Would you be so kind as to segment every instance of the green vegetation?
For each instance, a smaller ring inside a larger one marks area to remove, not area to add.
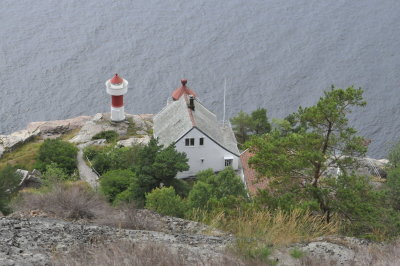
[[[216,174],[211,169],[199,172],[196,180],[189,183],[175,178],[178,172],[188,170],[188,160],[185,154],[177,151],[173,145],[166,147],[159,145],[157,139],[152,139],[148,145],[119,148],[114,145],[119,136],[114,130],[98,133],[94,138],[106,138],[110,144],[103,146],[91,146],[84,149],[84,154],[100,174],[100,191],[108,202],[120,206],[127,202],[167,215],[186,218],[205,223],[235,235],[237,240],[233,250],[251,260],[260,260],[265,263],[271,263],[268,258],[274,247],[309,240],[326,235],[342,234],[383,241],[400,235],[400,141],[391,149],[389,155],[390,162],[387,181],[378,188],[372,186],[370,178],[357,175],[349,169],[354,169],[356,165],[354,158],[364,156],[367,149],[365,142],[349,124],[348,115],[356,107],[366,106],[362,96],[363,90],[350,87],[346,89],[333,88],[325,93],[314,106],[303,108],[281,120],[274,120],[272,130],[265,109],[259,108],[250,114],[241,112],[231,120],[238,140],[254,154],[250,162],[261,178],[268,178],[268,188],[261,190],[254,198],[249,198],[242,182],[230,166]],[[33,166],[37,152],[36,164],[44,173],[44,179],[51,192],[33,194],[25,198],[25,206],[35,200],[53,212],[57,211],[66,217],[75,219],[93,217],[90,211],[92,198],[99,200],[99,195],[78,186],[72,189],[65,184],[77,177],[73,175],[76,168],[76,147],[61,140],[45,140],[43,144],[35,142],[25,144],[13,153],[5,155],[0,164],[10,163]],[[18,180],[14,170],[9,166],[0,171],[0,211],[9,212],[8,203],[15,193],[13,189]],[[128,136],[137,134],[136,126],[131,118],[128,129]],[[294,248],[290,253],[293,258],[301,258],[305,254]],[[90,204],[83,204],[82,212],[69,213],[80,207],[78,200],[87,200]],[[328,176],[331,167],[340,169],[338,176]],[[64,182],[62,190],[56,190],[56,181]],[[50,198],[58,204],[44,203]],[[85,197],[78,197],[76,193],[82,193]],[[20,159],[14,154],[21,154]]]
[[[136,177],[135,173],[130,170],[111,170],[106,173],[101,177],[100,182],[101,191],[106,197],[110,202],[114,202],[118,195],[119,194],[128,189],[130,183],[136,181]]]
[[[16,168],[9,165],[0,170],[0,212],[1,212],[6,215],[10,213],[11,210],[9,206],[9,203],[11,199],[15,194],[17,192],[18,184],[19,184],[21,180],[21,176],[17,173],[16,172]]]
[[[267,110],[263,108],[258,108],[249,115],[241,110],[238,115],[230,119],[236,138],[239,144],[242,145],[248,140],[251,135],[261,135],[270,132],[271,128],[271,125],[268,120],[267,114]]]
[[[294,258],[299,259],[303,257],[304,256],[304,252],[303,252],[300,250],[296,248],[295,248],[291,250],[290,255]]]
[[[236,204],[240,201],[246,200],[247,196],[244,185],[238,176],[237,176],[232,168],[229,167],[216,174],[210,169],[198,173],[197,177],[197,181],[189,193],[188,200],[189,206],[194,209],[206,209],[208,210],[220,208],[229,208],[236,207]]]
[[[105,140],[109,143],[115,142],[118,139],[119,135],[116,131],[110,130],[106,131],[103,131],[96,134],[92,137],[92,140],[103,139],[107,139]]]
[[[173,187],[164,187],[160,188],[156,188],[149,193],[146,194],[146,203],[145,207],[148,209],[153,210],[159,213],[166,215],[178,217],[183,218],[186,208],[185,202],[182,200],[180,196],[176,194]]]
[[[138,151],[142,148],[141,146],[125,147],[120,148],[112,146],[100,146],[92,145],[94,146],[89,146],[84,149],[84,156],[92,162],[93,166],[97,171],[101,175],[111,170],[124,169],[129,169],[133,170],[133,168],[136,163]]]
[[[46,139],[40,147],[38,152],[36,165],[34,166],[38,169],[43,172],[45,171],[47,166],[52,164],[56,164],[58,168],[62,169],[69,175],[73,174],[77,167],[77,157],[76,159],[78,149],[72,144],[68,142],[57,139]]]
[[[278,198],[288,193],[297,197],[296,202],[309,201],[317,202],[320,210],[326,215],[326,221],[330,222],[330,216],[334,210],[328,198],[333,187],[326,188],[326,184],[320,181],[330,166],[339,167],[345,176],[348,168],[355,163],[351,156],[363,156],[367,150],[363,143],[363,138],[356,135],[357,131],[349,126],[346,115],[351,112],[351,107],[366,105],[362,98],[362,90],[350,87],[345,90],[341,89],[334,89],[324,93],[316,105],[305,108],[300,107],[297,113],[293,115],[295,120],[291,123],[293,127],[302,126],[301,130],[288,133],[284,135],[278,130],[262,136],[252,138],[249,144],[251,151],[255,153],[250,162],[259,173],[265,176],[273,176],[275,181],[270,184],[275,188],[273,197]],[[305,182],[306,190],[302,189]]]
[[[45,181],[45,185],[49,185],[56,182],[68,181],[72,181],[77,180],[78,176],[74,174],[74,175],[67,174],[67,173],[64,168],[63,168],[58,167],[58,164],[54,163],[53,163],[47,165],[45,171],[42,176],[43,180]]]
[[[40,147],[43,144],[37,139],[32,140],[32,141],[25,143],[17,148],[11,152],[5,153],[0,160],[0,170],[8,165],[12,165],[29,170],[33,170],[36,162],[36,157]]]
[[[121,169],[129,169],[133,171],[137,177],[130,180],[129,185],[125,190],[118,193],[113,200],[118,202],[125,201],[134,201],[140,206],[144,206],[145,202],[145,194],[160,186],[162,184],[167,187],[172,186],[179,195],[187,195],[188,187],[180,181],[174,178],[177,173],[188,169],[187,159],[184,153],[177,152],[173,145],[165,148],[161,145],[159,145],[157,139],[151,139],[147,146],[136,146],[128,148],[105,148],[99,152],[92,149],[84,151],[92,157],[94,168],[103,175],[107,174],[107,171]],[[118,173],[113,174],[118,175]]]

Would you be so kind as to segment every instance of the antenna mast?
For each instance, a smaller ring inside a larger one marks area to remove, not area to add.
[[[225,127],[225,122],[226,106],[226,79],[225,77],[224,84],[224,89],[223,104],[223,124]]]

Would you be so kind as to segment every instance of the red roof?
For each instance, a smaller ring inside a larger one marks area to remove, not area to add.
[[[110,80],[111,84],[120,84],[124,81],[123,80],[120,76],[117,75],[119,74],[115,74],[115,76]]]
[[[252,168],[250,166],[248,162],[251,157],[255,155],[248,150],[246,150],[246,151],[242,153],[240,157],[242,164],[244,172],[245,179],[248,190],[251,196],[255,196],[257,193],[259,189],[266,189],[268,186],[268,182],[267,178],[258,176],[256,171]]]
[[[174,101],[178,100],[181,96],[185,94],[188,95],[193,95],[195,97],[197,96],[196,93],[187,87],[186,86],[187,81],[186,79],[182,79],[181,81],[182,85],[181,87],[176,89],[172,94],[172,97]]]

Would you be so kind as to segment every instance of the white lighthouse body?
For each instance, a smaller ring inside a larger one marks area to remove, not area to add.
[[[123,99],[123,95],[127,93],[128,85],[128,81],[115,74],[116,75],[112,78],[106,81],[106,89],[107,93],[111,95],[111,120],[115,122],[119,122],[125,120],[124,103]]]

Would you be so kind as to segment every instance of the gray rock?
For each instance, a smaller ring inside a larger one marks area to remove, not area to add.
[[[79,116],[81,117],[71,118],[71,119],[41,122],[33,122],[28,124],[27,128],[19,131],[14,132],[9,135],[0,135],[0,159],[4,153],[4,152],[13,150],[20,145],[28,141],[37,136],[49,137],[53,136],[57,136],[64,133],[77,128],[82,127],[85,122],[92,117],[86,116]]]
[[[184,249],[191,254],[196,254],[204,261],[212,260],[216,257],[221,256],[224,249],[232,240],[232,237],[212,237],[205,235],[191,235],[179,233],[169,234],[161,232],[134,230],[125,230],[106,226],[78,224],[58,220],[43,218],[20,219],[4,217],[0,219],[0,265],[11,265],[15,264],[20,265],[45,265],[50,263],[52,255],[56,252],[68,252],[80,245],[91,245],[91,243],[109,242],[119,240],[131,241],[135,243],[140,243],[146,241],[164,244],[170,247],[180,250]]]
[[[98,133],[105,131],[112,130],[117,132],[121,136],[125,136],[127,133],[129,125],[129,121],[118,122],[118,123],[110,121],[110,114],[108,113],[102,114],[97,114],[91,119],[84,124],[80,131],[75,137],[70,140],[70,142],[75,143],[86,143],[91,141],[92,137]],[[127,119],[131,119],[135,124],[135,128],[137,128],[139,132],[143,133],[143,135],[147,135],[147,133],[152,127],[152,115],[146,114],[142,115],[138,115],[126,114]]]
[[[146,145],[149,143],[150,139],[150,137],[146,135],[146,136],[138,138],[139,137],[134,137],[126,139],[127,140],[122,140],[117,142],[117,145],[124,147],[129,147],[135,145],[141,144]]]
[[[3,145],[1,143],[0,146],[0,158],[1,158],[5,151],[5,149]]]
[[[400,254],[396,251],[399,249],[400,245],[399,241],[396,241],[388,243],[378,243],[366,240],[349,237],[321,237],[307,243],[295,244],[288,247],[284,247],[275,249],[270,257],[273,260],[279,262],[279,265],[283,266],[302,265],[394,265],[398,265],[398,261],[400,261]],[[290,254],[293,249],[297,249],[304,254],[300,258],[293,258]]]
[[[21,175],[21,181],[19,185],[20,188],[37,188],[41,186],[42,185],[41,172],[35,169],[31,172],[22,169],[18,169],[15,171]]]

